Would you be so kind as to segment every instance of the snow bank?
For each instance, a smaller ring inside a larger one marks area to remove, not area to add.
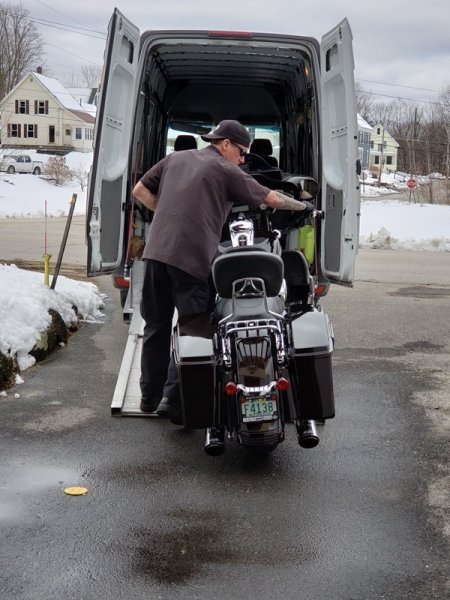
[[[20,371],[33,365],[35,360],[29,353],[38,341],[42,333],[49,326],[51,319],[48,311],[51,307],[59,313],[68,327],[78,322],[78,317],[73,307],[76,306],[79,314],[83,320],[91,322],[101,322],[103,315],[101,311],[104,303],[97,287],[91,283],[74,281],[59,275],[54,291],[44,285],[43,274],[19,269],[14,265],[8,265],[0,264],[0,352],[5,355],[16,356]]]

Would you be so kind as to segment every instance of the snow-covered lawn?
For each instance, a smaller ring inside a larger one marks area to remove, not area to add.
[[[363,198],[361,204],[360,241],[360,247],[437,251],[450,251],[450,206],[444,205],[416,204],[398,200],[388,200],[381,198],[377,200],[367,200]]]

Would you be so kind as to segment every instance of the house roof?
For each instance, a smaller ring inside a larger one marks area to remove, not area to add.
[[[357,119],[358,127],[365,129],[372,130],[372,126],[370,126],[364,118],[359,114],[357,114]]]
[[[70,91],[62,85],[59,81],[36,72],[31,73],[55,98],[63,107],[69,110],[79,118],[88,123],[94,123],[95,121],[96,107],[82,102],[81,104],[74,98]]]
[[[97,94],[98,88],[71,88],[67,87],[66,89],[86,112],[95,115],[96,111],[96,104],[93,102]]]
[[[95,117],[92,115],[84,111],[80,110],[75,110],[69,109],[71,113],[88,123],[90,123],[94,124],[95,122]]]

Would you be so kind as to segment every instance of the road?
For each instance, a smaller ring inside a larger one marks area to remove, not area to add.
[[[360,252],[355,289],[333,287],[323,304],[332,317],[336,338],[334,369],[337,417],[323,428],[321,444],[314,450],[301,450],[290,427],[285,442],[268,458],[255,458],[240,448],[230,447],[222,457],[210,458],[202,452],[202,431],[188,432],[157,419],[111,417],[109,409],[126,336],[116,296],[107,277],[94,280],[108,294],[104,324],[85,324],[58,353],[24,373],[25,381],[2,401],[0,491],[0,587],[2,598],[18,600],[171,599],[287,599],[359,600],[442,599],[449,597],[449,493],[448,478],[450,291],[450,254],[368,250]],[[69,498],[62,490],[69,485],[87,486],[87,496]]]

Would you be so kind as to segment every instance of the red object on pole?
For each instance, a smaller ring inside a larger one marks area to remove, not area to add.
[[[415,180],[411,178],[407,183],[407,187],[410,189],[412,189],[416,187],[416,182]]]

